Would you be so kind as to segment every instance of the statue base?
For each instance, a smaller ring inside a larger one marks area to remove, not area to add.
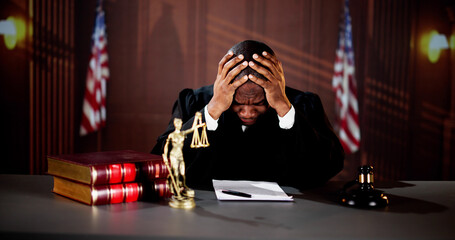
[[[173,208],[186,209],[191,209],[195,207],[196,205],[194,199],[195,198],[182,197],[178,198],[173,196],[170,200],[169,202],[169,206]]]

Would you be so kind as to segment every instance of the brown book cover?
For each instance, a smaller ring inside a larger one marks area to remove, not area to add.
[[[89,185],[54,176],[54,181],[53,192],[68,198],[90,205],[96,205],[111,204],[127,202],[133,202],[144,199],[155,200],[170,197],[171,193],[166,179],[156,179],[152,182],[144,183],[140,183],[136,182],[128,183],[104,185]]]
[[[122,150],[118,151],[110,151],[74,154],[54,155],[47,156],[48,164],[48,174],[91,185],[101,185],[141,181],[141,179],[151,180],[161,178],[166,178],[168,175],[168,171],[163,161],[162,156],[130,150]]]

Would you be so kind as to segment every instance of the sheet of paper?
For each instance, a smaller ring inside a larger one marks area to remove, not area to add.
[[[216,195],[218,200],[234,200],[257,201],[293,201],[292,196],[288,196],[276,182],[250,181],[217,180],[212,180]],[[244,193],[251,195],[251,197],[245,197],[228,194],[221,192],[224,191],[234,191]]]

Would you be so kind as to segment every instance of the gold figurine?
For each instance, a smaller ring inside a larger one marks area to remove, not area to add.
[[[191,129],[181,131],[182,124],[182,120],[178,118],[174,119],[175,131],[169,134],[164,147],[163,159],[169,171],[169,177],[171,181],[170,186],[173,195],[169,203],[170,206],[174,208],[181,208],[190,209],[195,207],[194,196],[194,190],[193,190],[186,186],[185,177],[185,165],[182,151],[186,135],[193,132],[193,138],[190,147],[192,148],[209,147],[206,130],[206,124],[202,122],[202,113],[197,112]],[[172,142],[172,148],[169,153],[169,142]],[[202,131],[200,137],[198,128],[202,128]]]

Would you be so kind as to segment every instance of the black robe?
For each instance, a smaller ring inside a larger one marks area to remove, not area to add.
[[[254,125],[250,126],[243,132],[241,126],[241,122],[235,113],[229,110],[223,113],[218,120],[218,128],[214,131],[207,131],[210,146],[208,148],[190,149],[192,134],[187,136],[183,152],[186,168],[186,182],[188,186],[198,188],[210,188],[212,179],[272,181],[284,186],[291,186],[303,189],[323,184],[342,170],[344,157],[343,149],[328,120],[319,97],[315,94],[286,87],[286,94],[296,112],[295,121],[293,127],[287,130],[280,128],[276,111],[270,108],[260,117]],[[168,134],[174,131],[173,119],[177,117],[183,120],[183,129],[191,128],[196,111],[202,112],[213,95],[213,84],[195,90],[185,89],[179,93],[179,97],[173,108],[172,118],[165,133],[158,137],[156,145],[151,152],[155,154],[162,154]]]

